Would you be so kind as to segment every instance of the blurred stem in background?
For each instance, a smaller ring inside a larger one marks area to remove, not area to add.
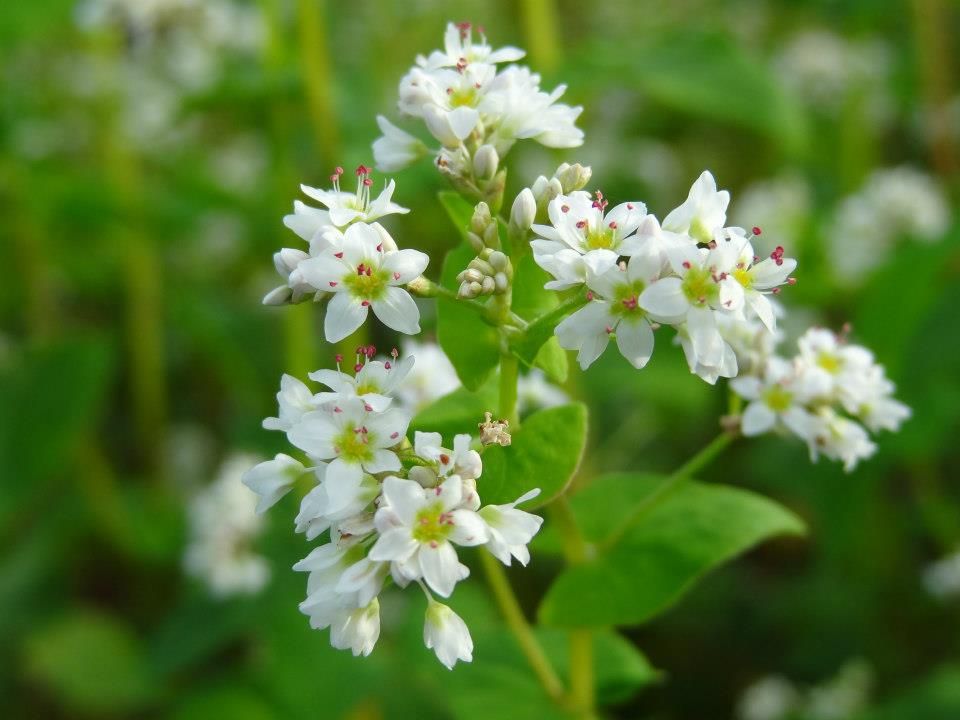
[[[45,252],[42,227],[31,213],[30,205],[23,193],[30,183],[19,172],[16,164],[8,161],[0,171],[0,177],[3,181],[0,186],[6,188],[5,194],[15,259],[22,279],[24,292],[23,315],[24,329],[27,336],[34,340],[44,341],[53,335],[56,325],[56,300],[51,279],[50,267],[44,260],[49,255]]]
[[[105,75],[101,79],[105,88],[101,139],[106,170],[118,205],[118,216],[114,225],[115,241],[122,249],[127,288],[126,327],[132,401],[138,446],[145,467],[155,477],[161,477],[165,443],[166,403],[162,297],[163,271],[155,243],[146,230],[143,179],[139,159],[127,143],[119,119],[118,77],[123,64],[123,39],[113,34],[103,34],[98,38],[97,49],[102,57]]]
[[[521,0],[520,7],[525,38],[531,65],[543,72],[548,73],[556,69],[559,58],[557,41],[559,37],[554,0]]]
[[[283,321],[285,358],[284,367],[286,372],[301,378],[317,367],[317,355],[315,339],[314,314],[311,302],[285,307],[282,315]],[[275,183],[273,187],[276,210],[288,209],[289,196],[297,186],[296,174],[292,164],[288,141],[292,125],[287,103],[280,102],[272,104],[270,118],[271,141]],[[285,46],[281,8],[279,0],[260,0],[267,31],[267,40],[264,45],[263,63],[272,82],[279,83],[282,68],[285,61]]]
[[[922,91],[924,120],[929,137],[930,161],[935,170],[946,179],[951,179],[958,170],[957,148],[954,141],[949,108],[953,93],[951,71],[952,64],[951,49],[955,24],[951,21],[950,12],[956,12],[956,3],[947,4],[942,0],[913,0],[914,35],[920,87]]]

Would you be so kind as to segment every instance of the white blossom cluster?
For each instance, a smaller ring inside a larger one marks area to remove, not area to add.
[[[737,705],[736,717],[740,720],[791,720],[798,717],[807,720],[846,720],[855,716],[866,708],[871,694],[874,678],[874,671],[864,660],[854,659],[844,664],[832,678],[811,687],[803,687],[780,675],[772,675],[761,678],[745,689]]]
[[[213,596],[218,597],[255,593],[261,589],[269,579],[270,571],[265,559],[252,551],[251,544],[263,529],[263,520],[255,511],[255,498],[243,488],[239,481],[247,469],[260,458],[237,452],[223,462],[214,481],[191,499],[188,514],[189,540],[184,553],[184,566],[187,573],[205,582]]]
[[[304,193],[324,206],[322,210],[295,200],[294,212],[284,217],[284,224],[309,245],[307,250],[285,248],[274,254],[274,265],[285,282],[264,296],[263,304],[276,305],[310,299],[327,301],[324,329],[327,342],[336,342],[348,336],[361,326],[371,310],[378,319],[392,329],[408,334],[420,333],[419,310],[404,286],[422,275],[430,258],[420,251],[409,249],[400,250],[389,233],[377,220],[389,214],[410,212],[392,201],[395,184],[392,180],[375,199],[371,199],[370,189],[373,183],[369,169],[362,165],[356,169],[357,188],[355,193],[345,192],[339,187],[343,169],[338,167],[331,176],[332,191],[301,185]]]
[[[278,417],[265,419],[264,428],[283,431],[290,442],[310,459],[307,467],[284,453],[247,471],[243,482],[259,496],[258,512],[264,512],[288,492],[298,479],[309,480],[313,487],[302,499],[295,527],[311,542],[322,535],[325,540],[293,568],[308,573],[307,597],[299,607],[315,629],[331,628],[331,645],[367,656],[372,651],[380,633],[379,595],[388,582],[404,587],[417,582],[428,598],[423,641],[446,667],[472,659],[472,639],[462,619],[432,596],[447,598],[470,571],[459,560],[456,547],[483,546],[507,566],[514,558],[526,566],[530,556],[527,545],[539,529],[543,519],[515,507],[540,493],[533,489],[511,504],[482,506],[477,487],[483,464],[468,435],[455,436],[452,449],[445,448],[440,434],[416,432],[412,445],[406,437],[411,414],[393,403],[414,364],[414,357],[377,361],[373,347],[360,347],[353,375],[338,370],[318,370],[309,377],[329,389],[317,393],[291,376],[282,377]]]
[[[603,195],[580,191],[554,196],[547,208],[550,224],[531,226],[538,238],[531,241],[535,261],[554,278],[545,287],[559,291],[583,287],[588,304],[559,323],[555,332],[562,347],[578,351],[579,364],[586,370],[603,352],[614,337],[619,351],[636,369],[645,367],[654,350],[654,330],[665,324],[675,327],[691,370],[709,383],[738,375],[737,357],[719,330],[726,317],[742,321],[757,318],[773,333],[777,320],[768,295],[778,293],[780,286],[794,282],[789,276],[797,264],[778,246],[767,258],[756,256],[748,231],[725,225],[730,193],[718,190],[713,176],[705,171],[694,183],[685,202],[667,215],[662,225],[642,202],[626,202],[609,209]]]
[[[822,328],[811,328],[797,341],[798,353],[789,359],[770,353],[764,357],[765,348],[751,343],[744,333],[739,338],[744,344],[736,343],[735,349],[751,356],[750,374],[743,374],[731,381],[731,389],[748,402],[741,419],[741,430],[745,436],[754,436],[775,430],[784,430],[797,436],[807,443],[813,461],[821,455],[841,462],[849,473],[860,461],[873,455],[877,449],[868,432],[896,431],[912,412],[907,406],[893,398],[895,387],[868,349],[848,342],[845,337]]]
[[[954,552],[935,561],[924,569],[922,579],[924,586],[930,595],[941,600],[953,599],[960,596],[960,552]]]
[[[950,209],[944,191],[932,177],[913,168],[904,166],[876,171],[856,194],[849,196],[839,205],[827,234],[832,246],[833,263],[838,276],[847,282],[858,280],[886,261],[898,241],[905,238],[931,243],[942,238],[950,223]]]
[[[381,115],[377,120],[383,135],[373,145],[376,166],[383,171],[393,171],[404,167],[427,155],[433,156],[439,169],[455,180],[481,184],[495,178],[499,162],[517,140],[532,139],[547,147],[560,148],[578,147],[583,141],[583,132],[574,125],[582,109],[557,102],[566,89],[562,84],[549,93],[540,88],[540,76],[525,67],[514,65],[501,69],[498,64],[518,61],[526,53],[514,47],[494,49],[487,43],[482,28],[474,28],[468,22],[447,25],[443,49],[417,58],[414,67],[400,80],[398,108],[402,116],[420,119],[439,147],[430,148],[421,140],[399,128]]]

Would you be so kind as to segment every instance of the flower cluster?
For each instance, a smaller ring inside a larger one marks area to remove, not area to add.
[[[430,135],[441,147],[433,149],[379,115],[378,122],[383,134],[373,145],[377,167],[385,172],[400,169],[428,154],[434,157],[438,168],[459,187],[481,197],[489,194],[491,187],[503,189],[503,175],[498,173],[499,161],[518,139],[532,139],[548,147],[567,148],[579,146],[583,141],[583,132],[574,125],[582,109],[557,102],[566,89],[562,85],[549,93],[540,89],[540,77],[525,67],[512,65],[500,70],[497,65],[522,59],[524,52],[512,46],[493,50],[487,43],[482,28],[474,28],[468,23],[451,24],[446,28],[444,49],[416,58],[416,65],[400,80],[398,109],[402,115],[422,119]],[[479,40],[473,34],[478,30]]]
[[[344,169],[337,167],[331,177],[333,190],[323,190],[303,185],[302,191],[327,209],[314,208],[299,201],[294,202],[294,213],[284,217],[284,224],[309,244],[307,251],[285,248],[274,255],[275,267],[285,282],[267,294],[263,302],[269,305],[299,302],[312,297],[315,301],[328,300],[324,329],[327,342],[336,342],[348,336],[363,324],[371,309],[378,319],[392,329],[408,334],[419,333],[419,310],[405,286],[422,275],[430,258],[420,251],[409,249],[400,250],[389,233],[377,220],[386,215],[409,212],[391,200],[396,185],[392,180],[375,199],[371,199],[370,189],[373,183],[369,169],[362,165],[356,169],[357,187],[355,194],[342,191],[339,184]]]
[[[251,543],[263,529],[262,519],[255,511],[255,498],[243,489],[238,480],[257,458],[246,454],[237,453],[230,456],[223,462],[214,481],[192,498],[189,508],[188,521],[190,538],[184,554],[184,567],[188,574],[205,582],[213,596],[219,597],[255,593],[262,589],[270,577],[270,571],[265,559],[251,551]]]
[[[807,442],[814,462],[821,453],[831,459],[841,461],[848,472],[853,470],[859,461],[870,457],[877,449],[867,432],[896,431],[911,414],[907,406],[893,398],[894,386],[868,349],[847,342],[846,337],[824,329],[811,328],[798,341],[798,352],[791,360],[772,354],[763,359],[755,355],[750,374],[744,374],[731,381],[731,388],[749,403],[742,414],[741,429],[745,436],[754,436],[782,428]]]
[[[945,194],[934,178],[913,168],[905,166],[874,172],[858,192],[848,197],[839,205],[827,233],[828,239],[833,247],[834,267],[839,277],[849,283],[860,279],[887,260],[899,240],[906,238],[927,242],[937,241],[945,234],[950,222],[950,210]]]
[[[309,457],[309,468],[285,454],[252,468],[243,480],[260,498],[258,513],[272,507],[301,477],[314,485],[301,501],[295,527],[311,541],[324,534],[326,539],[293,568],[308,573],[307,598],[299,607],[315,629],[331,628],[331,645],[365,655],[371,653],[380,633],[379,594],[389,581],[403,588],[415,581],[428,598],[423,640],[450,669],[458,660],[471,661],[473,644],[465,623],[452,610],[434,599],[434,594],[447,598],[470,571],[459,560],[456,547],[483,546],[507,566],[514,558],[526,565],[529,560],[527,545],[539,529],[543,519],[515,507],[539,494],[535,489],[510,504],[482,506],[477,487],[483,464],[468,435],[455,436],[452,449],[445,448],[440,434],[416,432],[412,445],[406,437],[411,415],[393,402],[414,364],[414,357],[374,360],[375,348],[359,347],[353,375],[338,370],[319,370],[309,377],[328,389],[316,393],[298,380],[285,375],[278,396],[279,416],[265,420],[264,427],[285,432],[290,442]]]
[[[735,353],[719,331],[725,317],[745,321],[757,317],[772,333],[777,319],[768,296],[793,279],[788,277],[797,265],[779,246],[766,258],[756,256],[748,233],[741,228],[725,226],[729,193],[717,190],[713,176],[705,171],[693,185],[686,201],[667,215],[662,226],[641,201],[625,202],[608,210],[608,202],[599,191],[594,196],[582,191],[556,195],[546,207],[550,225],[532,225],[538,238],[531,241],[535,261],[554,278],[545,287],[560,291],[576,288],[585,289],[586,305],[557,325],[556,334],[562,347],[578,351],[579,364],[585,369],[601,355],[612,336],[624,357],[637,369],[645,367],[654,350],[654,330],[666,323],[676,328],[691,370],[712,384],[720,377],[735,377],[738,369]]]

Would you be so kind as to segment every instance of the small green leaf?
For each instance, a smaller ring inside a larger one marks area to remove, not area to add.
[[[482,320],[477,313],[454,300],[439,298],[437,309],[437,330],[438,342],[452,363],[462,384],[469,390],[477,390],[486,382],[499,363],[500,355],[499,337],[496,329]],[[463,270],[474,256],[474,252],[465,244],[448,252],[443,265],[441,283],[450,290],[457,291],[456,275]]]
[[[645,622],[667,610],[706,573],[762,541],[778,535],[802,535],[804,523],[791,512],[768,499],[741,489],[687,482],[673,490],[647,511],[636,525],[630,527],[613,547],[588,563],[568,569],[556,579],[539,609],[543,623],[564,626],[627,625]],[[638,475],[619,475],[598,479],[583,502],[578,494],[571,500],[593,539],[615,530],[634,508],[664,481],[660,476]],[[602,518],[612,512],[607,532]]]
[[[568,374],[569,366],[567,354],[555,337],[551,337],[540,349],[536,356],[534,363],[535,367],[542,369],[548,378],[554,382],[560,384],[566,381]]]
[[[457,193],[452,191],[442,191],[438,193],[438,199],[440,203],[446,211],[450,219],[460,234],[462,239],[466,240],[466,233],[469,228],[474,211],[474,207]]]
[[[410,429],[411,434],[416,431],[439,432],[446,440],[459,433],[476,434],[478,423],[482,421],[485,411],[493,411],[498,403],[496,382],[492,378],[474,393],[462,387],[438,399],[420,411],[411,422]]]
[[[573,403],[539,411],[530,415],[512,436],[512,443],[509,447],[489,446],[483,454],[484,468],[479,487],[481,495],[486,503],[495,504],[511,502],[534,487],[541,488],[541,495],[524,508],[529,509],[546,504],[564,490],[577,470],[586,444],[587,410],[582,403]]]
[[[26,646],[26,664],[29,677],[48,688],[54,696],[75,714],[112,712],[119,713],[129,712],[144,706],[152,697],[152,685],[138,640],[132,629],[111,616],[88,612],[79,612],[57,621],[29,639]]]

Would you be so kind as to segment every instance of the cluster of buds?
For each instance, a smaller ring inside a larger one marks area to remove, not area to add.
[[[577,164],[562,163],[549,179],[542,175],[538,177],[529,189],[536,203],[536,217],[542,221],[546,220],[548,204],[558,195],[568,195],[585,187],[591,179],[592,171],[590,167]]]
[[[458,297],[471,299],[483,296],[506,293],[510,287],[513,276],[513,269],[510,259],[501,249],[497,220],[492,216],[489,206],[481,201],[475,208],[467,238],[477,255],[457,277],[459,284]]]
[[[506,170],[499,169],[500,157],[494,145],[482,144],[472,154],[467,144],[454,148],[443,148],[435,161],[438,169],[444,175],[460,193],[482,199],[498,210],[501,204],[506,180]]]

